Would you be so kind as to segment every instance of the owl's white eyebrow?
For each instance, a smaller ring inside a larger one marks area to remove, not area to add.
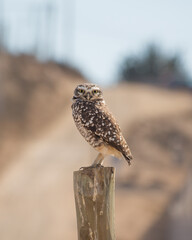
[[[92,87],[91,90],[101,90],[97,87]]]
[[[88,91],[96,90],[100,90],[100,88],[95,86],[96,87],[91,87],[91,89],[87,89],[87,87],[81,86],[77,88],[80,89]]]
[[[83,89],[81,90],[86,90],[86,87],[82,86],[78,87],[78,90]]]

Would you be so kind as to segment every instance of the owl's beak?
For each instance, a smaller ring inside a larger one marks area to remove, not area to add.
[[[91,98],[89,91],[86,96],[87,100],[90,100],[90,96]]]

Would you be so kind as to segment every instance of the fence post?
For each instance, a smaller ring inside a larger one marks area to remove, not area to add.
[[[96,168],[84,168],[83,170],[75,171],[74,174],[74,189],[76,209],[77,219],[78,240],[115,240],[114,219],[114,202],[115,176],[115,172],[113,167],[98,167]]]

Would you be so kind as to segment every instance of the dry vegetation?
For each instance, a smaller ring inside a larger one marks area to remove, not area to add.
[[[96,154],[82,138],[77,131],[71,117],[70,101],[72,94],[72,90],[77,83],[84,80],[79,73],[52,63],[40,64],[34,59],[24,56],[11,58],[5,56],[0,59],[1,63],[0,70],[3,89],[1,97],[6,101],[3,107],[7,105],[6,110],[2,107],[1,114],[1,142],[7,150],[1,159],[5,161],[9,160],[10,164],[1,172],[0,183],[0,235],[3,240],[27,239],[45,240],[76,239],[76,223],[72,184],[72,172],[82,166],[88,165],[94,158]],[[191,174],[192,116],[191,96],[188,92],[173,91],[137,84],[123,84],[105,91],[105,98],[111,110],[117,117],[134,155],[134,160],[132,166],[128,167],[125,161],[106,160],[105,165],[113,165],[117,168],[116,201],[116,233],[118,240],[161,239],[169,239],[161,219],[164,219],[175,199],[183,190],[188,178]],[[13,154],[9,155],[11,147],[19,145],[16,139],[20,139],[20,151],[16,150]],[[156,229],[157,224],[163,228]],[[5,143],[9,140],[9,144]]]

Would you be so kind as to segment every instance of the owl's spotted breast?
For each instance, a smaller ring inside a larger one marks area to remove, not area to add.
[[[102,140],[99,136],[95,135],[95,126],[93,120],[95,117],[94,110],[93,112],[94,105],[87,101],[76,101],[76,102],[72,104],[72,112],[75,123],[78,129],[81,134],[85,139],[91,145],[95,148],[101,145],[102,144]]]

